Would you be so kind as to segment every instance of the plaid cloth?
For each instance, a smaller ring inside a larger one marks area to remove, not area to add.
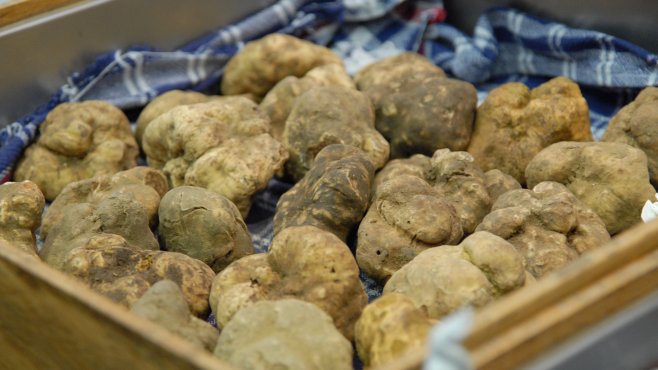
[[[480,102],[492,88],[509,81],[520,81],[534,87],[553,76],[566,75],[580,83],[584,94],[589,103],[593,134],[599,139],[611,115],[632,99],[642,87],[656,84],[658,73],[658,57],[625,41],[598,32],[574,29],[558,23],[536,18],[509,8],[495,8],[481,15],[472,38],[444,22],[446,14],[441,1],[363,0],[330,1],[283,0],[233,25],[216,30],[175,51],[159,51],[144,46],[111,52],[100,57],[83,72],[73,74],[48,102],[32,113],[0,130],[0,182],[8,181],[13,167],[25,147],[34,140],[39,125],[51,109],[60,103],[93,99],[106,100],[124,109],[140,107],[156,96],[171,89],[216,90],[226,61],[248,41],[273,32],[289,33],[329,45],[344,58],[348,70],[353,73],[368,63],[408,50],[422,53],[454,76],[477,84]],[[272,237],[272,218],[277,200],[291,185],[273,179],[267,189],[256,196],[252,211],[247,220],[257,251],[265,251]],[[362,275],[369,298],[381,295],[381,286]]]

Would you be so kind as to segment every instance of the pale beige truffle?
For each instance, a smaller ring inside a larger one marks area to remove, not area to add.
[[[507,83],[491,91],[487,98],[477,111],[474,130],[468,149],[483,170],[498,169],[514,177],[522,184],[526,183],[524,172],[527,165],[534,156],[549,145],[562,141],[592,141],[588,107],[577,84],[564,77],[557,77],[531,90],[522,83]]]
[[[288,76],[277,83],[267,94],[263,99],[259,106],[262,111],[269,116],[272,128],[272,136],[282,142],[285,123],[292,109],[295,99],[305,92],[315,87],[328,86],[342,86],[354,89],[356,88],[354,83],[341,64],[326,64],[314,68],[307,73],[301,78],[293,76]]]
[[[581,202],[563,185],[555,182],[543,182],[530,189],[513,190],[502,195],[495,203],[490,214],[486,216],[477,229],[493,233],[511,242],[525,258],[527,270],[538,278],[565,265],[587,251],[599,247],[610,239],[603,222],[592,210]]]
[[[44,216],[40,231],[41,240],[45,240],[53,226],[64,218],[68,207],[76,204],[85,203],[97,205],[112,194],[118,193],[125,194],[138,203],[144,208],[150,225],[156,225],[158,209],[161,198],[168,190],[167,180],[161,171],[147,167],[136,167],[128,170],[119,172],[111,176],[102,175],[68,184],[48,208]]]
[[[542,151],[529,163],[525,173],[530,188],[544,181],[554,181],[563,184],[581,201],[588,207],[595,211],[604,222],[609,233],[613,235],[640,222],[641,209],[646,201],[655,199],[656,192],[650,182],[646,153],[638,149],[625,144],[601,142],[595,143],[562,142],[550,146]]]
[[[37,257],[35,231],[39,226],[41,220],[41,216],[45,205],[45,200],[43,195],[36,184],[30,181],[25,181],[21,182],[11,182],[0,185],[0,241],[5,241],[7,245],[12,245],[32,256]]]
[[[159,213],[159,234],[165,250],[182,253],[202,261],[209,265],[215,272],[219,272],[233,261],[250,254],[254,253],[251,237],[237,207],[225,197],[205,189],[197,187],[181,186],[170,191],[164,196],[160,204]]]
[[[525,282],[524,260],[512,244],[499,237],[487,232],[477,232],[463,240],[459,246],[442,246],[423,251],[410,262],[394,273],[384,287],[384,294],[398,293],[408,296],[430,319],[439,319],[465,305],[484,306],[503,294],[523,286]]]
[[[263,96],[278,82],[288,76],[302,76],[315,67],[327,64],[342,64],[340,57],[329,49],[289,35],[281,34],[270,34],[258,40],[249,42],[233,57],[229,61],[226,66],[221,84],[221,90],[224,95],[233,95],[247,93],[251,93],[257,96]]]
[[[375,367],[383,365],[398,358],[409,349],[425,345],[430,330],[433,324],[420,309],[418,309],[410,299],[404,295],[396,293],[390,293],[382,296],[371,303],[365,308],[355,327],[355,340],[357,352],[365,367]]]
[[[100,101],[88,101],[77,103],[62,103],[50,112],[40,127],[40,138],[26,149],[22,158],[17,165],[14,177],[16,181],[30,180],[37,184],[47,200],[52,201],[68,183],[100,175],[109,175],[135,166],[139,150],[131,130],[130,123],[122,111],[108,103]]]
[[[340,86],[327,86],[314,88],[301,95],[296,99],[291,112],[286,122],[283,137],[283,142],[289,152],[290,158],[286,166],[286,170],[296,182],[300,180],[312,166],[315,156],[326,146],[333,144],[342,144],[357,147],[363,150],[377,169],[382,168],[389,158],[389,145],[379,132],[374,128],[374,114],[372,105],[366,95],[353,89]]]
[[[216,345],[219,334],[218,330],[213,327],[208,323],[192,315],[187,302],[180,288],[175,282],[168,280],[161,280],[150,287],[139,300],[132,305],[131,311],[141,317],[160,325],[169,331],[211,352]]]
[[[155,283],[162,280],[171,280],[179,286],[191,311],[195,316],[204,317],[209,311],[208,300],[210,288],[214,274],[210,268],[202,262],[179,253],[147,250],[140,250],[130,244],[122,237],[115,235],[91,238],[86,245],[72,250],[67,254],[62,266],[63,271],[77,278],[96,291],[127,307],[131,306]]]
[[[639,94],[635,100],[621,109],[611,120],[601,140],[605,142],[615,142],[627,144],[642,150],[647,155],[650,178],[654,185],[658,185],[658,88],[654,87],[647,87]]]
[[[312,226],[301,226],[284,229],[274,237],[268,253],[248,256],[234,262],[216,276],[213,282],[210,299],[210,303],[219,325],[225,326],[239,310],[261,300],[275,300],[285,298],[297,298],[315,304],[332,317],[335,325],[346,338],[352,339],[354,325],[367,301],[367,297],[359,278],[359,270],[349,248],[335,235]]]

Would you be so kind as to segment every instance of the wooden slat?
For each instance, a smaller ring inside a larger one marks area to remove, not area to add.
[[[604,246],[587,254],[560,270],[541,279],[537,283],[508,295],[481,310],[476,314],[474,326],[465,343],[477,369],[513,369],[549,350],[562,341],[620,311],[658,288],[658,220],[647,224],[639,225],[616,237]],[[412,349],[395,361],[377,370],[410,370],[419,368],[427,353],[425,346]]]
[[[67,5],[82,1],[80,0],[15,0],[4,4],[0,4],[0,27],[49,11]]]
[[[158,326],[139,317],[67,276],[7,245],[0,243],[0,369],[196,369],[235,370],[205,351],[170,333]]]

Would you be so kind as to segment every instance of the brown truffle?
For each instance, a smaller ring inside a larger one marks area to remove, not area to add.
[[[564,77],[557,77],[531,90],[521,83],[507,83],[493,90],[477,111],[474,130],[468,149],[483,170],[498,169],[514,177],[522,184],[526,183],[524,172],[527,165],[534,156],[549,145],[562,141],[593,141],[590,127],[588,106],[581,94],[578,85]]]
[[[280,231],[291,226],[311,225],[330,232],[338,236],[341,240],[346,241],[348,234],[361,220],[369,205],[369,194],[372,181],[374,177],[374,167],[365,155],[360,149],[349,146],[334,144],[326,147],[319,152],[312,167],[306,174],[303,179],[279,199],[274,217],[274,231],[275,235]]]
[[[523,189],[515,190],[505,193],[496,201],[490,214],[486,216],[477,229],[495,234],[511,242],[524,257],[527,270],[538,278],[569,263],[583,253],[607,242],[610,238],[601,219],[588,207],[581,202],[563,185],[555,182],[542,182],[531,190]]]
[[[148,220],[150,225],[156,225],[158,208],[161,198],[168,190],[167,181],[162,172],[148,167],[136,167],[129,170],[119,172],[111,176],[103,175],[71,183],[66,186],[46,211],[40,230],[40,236],[44,241],[55,224],[66,217],[67,207],[75,204],[86,203],[97,205],[106,198],[115,193],[121,193],[129,196],[146,210]]]
[[[352,346],[333,325],[331,317],[313,304],[294,299],[284,299],[276,301],[261,301],[238,312],[222,331],[214,353],[218,357],[239,369],[262,370],[277,369],[300,370],[352,370]]]
[[[259,254],[248,256],[234,262],[216,276],[213,282],[210,303],[219,324],[223,327],[241,309],[261,300],[275,300],[285,298],[298,298],[315,304],[332,317],[335,325],[346,338],[351,340],[353,336],[353,327],[367,301],[367,297],[359,278],[359,270],[349,248],[335,235],[312,226],[301,226],[284,229],[275,236],[267,254]]]
[[[554,181],[563,184],[582,202],[597,213],[604,222],[609,233],[613,235],[641,221],[641,209],[646,201],[654,199],[656,192],[650,182],[646,155],[640,150],[622,143],[593,143],[562,142],[550,146],[539,153],[529,164],[526,170],[528,186],[533,187],[542,181]]]
[[[390,143],[392,158],[404,158],[416,153],[430,155],[438,149],[466,150],[471,136],[477,100],[477,92],[473,85],[463,81],[447,78],[442,70],[424,57],[413,53],[404,53],[372,64],[357,74],[355,80],[359,89],[367,94],[374,104],[376,113],[376,128]]]
[[[14,177],[17,181],[30,180],[38,185],[47,200],[52,201],[68,183],[100,175],[109,175],[135,166],[139,150],[131,130],[129,121],[120,109],[101,101],[88,101],[77,103],[62,103],[50,112],[40,127],[40,137],[36,142],[27,148],[22,158],[17,165]]]
[[[299,181],[312,166],[315,157],[320,150],[329,144],[342,144],[357,147],[362,149],[377,169],[382,168],[389,158],[389,147],[387,142],[374,127],[374,113],[369,99],[362,93],[353,89],[340,86],[325,86],[311,89],[296,99],[284,129],[284,144],[289,151],[290,159],[286,165],[287,171],[295,181]]]
[[[365,367],[375,367],[383,365],[398,358],[409,349],[425,345],[428,334],[433,324],[420,309],[418,309],[410,299],[404,295],[396,293],[390,293],[382,296],[371,303],[365,308],[355,327],[355,340],[358,353]]]
[[[391,276],[384,288],[384,294],[399,293],[408,296],[429,318],[439,319],[465,305],[470,304],[476,307],[484,306],[503,294],[523,286],[525,282],[524,258],[517,252],[514,246],[503,239],[487,232],[477,232],[463,240],[459,246],[441,246],[425,250]]]
[[[43,195],[35,183],[28,181],[22,182],[11,182],[0,185],[0,241],[5,241],[7,245],[12,245],[25,252],[35,257],[37,256],[35,231],[39,226],[41,220],[41,216],[45,205],[45,200]]]
[[[623,143],[641,149],[647,155],[650,177],[652,182],[658,186],[658,88],[654,87],[647,87],[640,93],[634,101],[621,109],[611,120],[601,140],[605,142],[614,142]]]
[[[223,196],[202,188],[186,186],[181,186],[170,191],[163,197],[159,210],[159,233],[165,250],[182,253],[202,261],[209,265],[215,272],[219,272],[233,261],[250,254],[254,253],[250,235],[237,207]]]
[[[150,287],[132,306],[130,310],[139,316],[162,326],[171,332],[211,352],[216,345],[219,334],[218,330],[213,327],[208,323],[192,315],[189,307],[184,295],[179,287],[175,282],[168,280],[161,280]]]
[[[263,96],[278,82],[288,76],[302,76],[315,67],[327,64],[342,64],[340,57],[327,48],[297,38],[293,36],[282,34],[271,34],[261,39],[249,42],[227,63],[221,85],[221,90],[224,95],[233,95],[247,93],[251,93],[257,96]]]

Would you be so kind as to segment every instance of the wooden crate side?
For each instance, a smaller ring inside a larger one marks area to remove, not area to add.
[[[80,283],[43,263],[6,244],[0,243],[0,369],[174,369],[235,370],[205,351],[170,333],[157,325],[139,317]]]

